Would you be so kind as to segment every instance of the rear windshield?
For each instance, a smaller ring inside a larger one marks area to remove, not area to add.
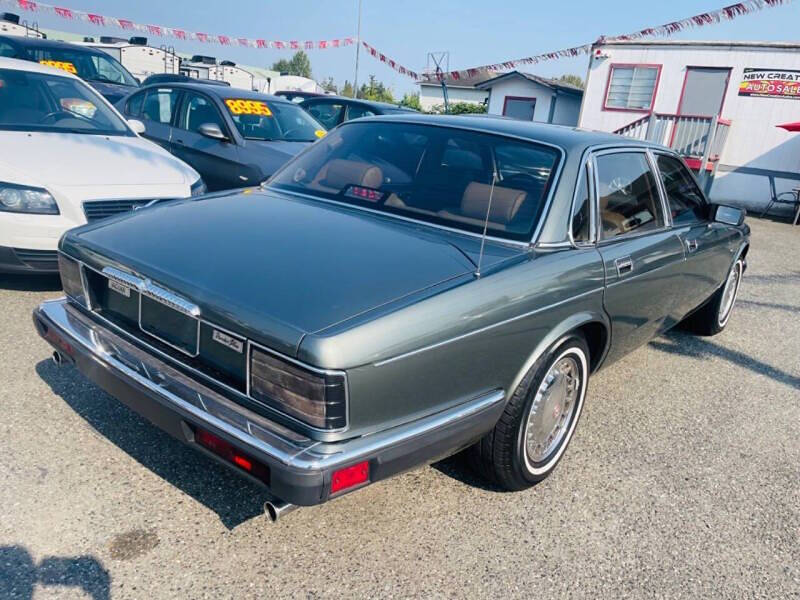
[[[228,98],[223,101],[241,135],[246,139],[261,141],[273,141],[277,140],[288,141],[308,142],[315,141],[325,133],[325,128],[303,109],[296,105],[288,102],[272,102],[260,100]]]
[[[482,233],[485,224],[490,235],[523,241],[530,240],[541,215],[560,153],[551,147],[490,134],[445,127],[374,121],[360,122],[356,121],[339,127],[280,170],[270,180],[269,185],[275,188],[311,194],[329,199],[478,233]]]

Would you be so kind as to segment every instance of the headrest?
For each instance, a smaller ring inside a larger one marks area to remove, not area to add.
[[[492,195],[491,208],[489,214],[489,221],[499,224],[507,224],[512,220],[527,197],[527,192],[517,189],[495,186]],[[467,187],[462,198],[461,211],[464,216],[481,220],[485,219],[492,186],[472,181]]]
[[[357,185],[375,189],[379,189],[383,183],[383,171],[378,167],[367,163],[342,159],[333,159],[326,166],[326,171],[320,182],[324,186],[340,190],[349,185]]]

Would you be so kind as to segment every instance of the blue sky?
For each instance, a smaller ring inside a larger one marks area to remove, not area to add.
[[[363,0],[362,38],[410,69],[423,70],[428,51],[450,50],[450,69],[487,64],[586,43],[604,35],[617,35],[729,5],[733,0],[673,0],[669,2],[614,0],[566,0],[554,2],[512,0],[488,2],[484,0],[409,0],[403,1]],[[234,2],[209,2],[201,0],[47,0],[53,4],[148,23],[239,37],[275,39],[328,39],[355,35],[358,0],[238,0]],[[675,37],[686,39],[796,40],[800,16],[800,2],[773,8],[729,22],[693,30]],[[353,79],[355,47],[309,51],[315,78],[333,77],[339,83]],[[243,63],[264,66],[289,55],[292,51],[227,48],[184,42],[177,45],[177,51],[211,54]],[[358,79],[364,81],[370,73],[391,86],[396,95],[417,89],[412,82],[362,52]],[[571,72],[584,76],[588,60],[585,56],[575,59],[564,59],[529,67],[530,72],[549,77]],[[40,17],[41,27],[99,34],[98,29],[86,23],[73,23],[51,16]],[[165,42],[154,37],[154,46]],[[118,33],[108,28],[104,33]]]

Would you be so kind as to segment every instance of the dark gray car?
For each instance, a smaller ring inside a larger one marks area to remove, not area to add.
[[[708,203],[685,163],[671,150],[627,138],[505,119],[407,115],[364,119],[343,124],[276,173],[262,189],[169,202],[68,232],[60,243],[61,276],[68,298],[46,302],[35,311],[36,327],[58,354],[108,391],[170,433],[267,486],[273,495],[294,504],[316,504],[471,446],[473,464],[498,486],[517,491],[545,478],[562,458],[580,417],[591,374],[678,323],[706,335],[720,332],[729,320],[746,262],[750,234],[742,210]],[[640,383],[628,377],[620,382],[620,393]],[[640,365],[636,377],[648,378],[647,365]],[[288,505],[274,501],[275,516]]]
[[[393,104],[338,96],[318,96],[307,98],[298,104],[329,130],[346,121],[369,116],[397,114],[412,114],[418,112],[413,109]]]
[[[143,136],[157,143],[195,168],[201,175],[209,191],[214,191],[256,185],[273,174],[280,166],[324,134],[324,127],[296,105],[281,98],[234,88],[197,83],[173,82],[147,86],[119,102],[116,107],[127,117],[141,120],[146,128]]]

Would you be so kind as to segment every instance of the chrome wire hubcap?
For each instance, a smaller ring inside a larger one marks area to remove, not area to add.
[[[741,263],[737,261],[731,270],[727,279],[723,293],[722,301],[720,305],[719,318],[720,325],[725,323],[734,305],[738,288],[741,271]]]
[[[549,370],[537,391],[531,407],[526,426],[526,451],[531,462],[538,463],[547,458],[559,445],[569,429],[570,422],[579,398],[581,386],[579,365],[574,358],[568,356],[560,359]]]

